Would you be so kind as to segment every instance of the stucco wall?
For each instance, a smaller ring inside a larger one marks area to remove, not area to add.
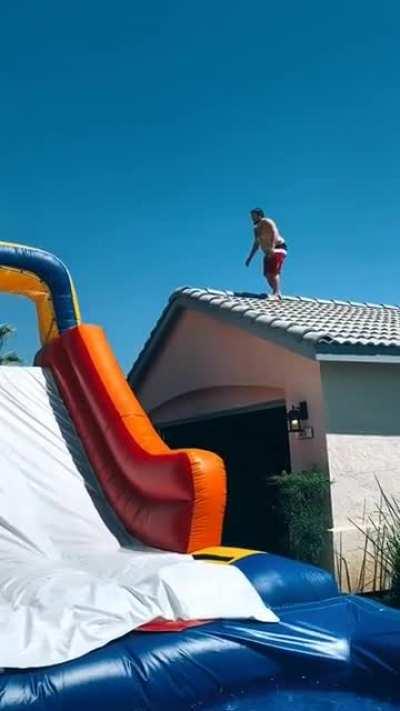
[[[333,519],[335,527],[334,538],[337,549],[341,546],[347,560],[351,564],[353,583],[358,576],[364,537],[352,526],[351,521],[364,526],[369,515],[375,511],[380,497],[377,480],[387,494],[400,494],[400,418],[398,413],[400,398],[400,366],[388,365],[337,363],[322,363],[321,368],[322,384],[326,410],[327,442],[330,476],[333,482],[331,495]]]
[[[284,397],[284,393],[282,389],[257,386],[219,386],[190,391],[178,396],[151,410],[152,418],[158,424],[168,424],[174,421],[187,420],[197,417],[208,416],[246,407],[259,406],[266,406],[273,403],[280,403]]]
[[[216,388],[223,388],[224,396],[239,407],[262,401],[266,403],[268,388],[271,400],[276,400],[278,391],[286,401],[288,406],[306,398],[309,407],[310,421],[314,428],[315,435],[313,440],[297,440],[292,434],[290,438],[291,460],[293,470],[307,469],[315,465],[327,469],[327,456],[325,442],[325,427],[319,363],[301,356],[199,312],[185,311],[172,331],[165,346],[159,353],[148,376],[137,392],[145,408],[162,419],[180,419],[183,401],[185,417],[195,417],[204,413],[204,398],[189,396],[194,391],[211,391]],[[258,388],[264,389],[263,395]]]
[[[349,566],[353,586],[358,582],[364,539],[352,522],[362,525],[379,501],[377,478],[387,494],[400,494],[400,419],[398,412],[400,397],[400,366],[335,362],[319,362],[301,356],[202,313],[187,311],[175,324],[164,347],[158,354],[138,393],[145,408],[152,413],[156,422],[188,419],[221,411],[285,399],[287,407],[304,399],[308,402],[310,421],[315,435],[313,440],[297,440],[294,435],[289,436],[292,470],[301,470],[317,466],[330,473],[334,547],[342,552]],[[341,583],[346,589],[346,580],[342,578]]]

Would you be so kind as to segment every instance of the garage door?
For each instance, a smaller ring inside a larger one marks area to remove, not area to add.
[[[280,474],[283,470],[290,471],[290,457],[285,406],[255,411],[225,414],[221,416],[158,428],[166,442],[173,448],[188,447],[197,447],[218,453],[225,460],[228,476],[228,504],[224,527],[223,541],[225,545],[242,546],[277,552],[280,550],[282,530],[276,515],[275,487],[268,486],[268,479],[273,475]]]

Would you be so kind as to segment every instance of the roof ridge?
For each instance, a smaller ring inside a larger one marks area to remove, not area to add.
[[[400,311],[400,304],[379,303],[364,301],[359,301],[348,299],[326,298],[312,296],[292,295],[286,294],[282,296],[282,301],[297,301],[303,303],[315,303],[323,305],[338,305],[358,307],[372,309],[389,310]],[[210,287],[195,287],[187,285],[175,289],[170,296],[170,301],[182,294],[190,296],[195,292],[199,292],[239,298],[251,298],[267,300],[264,294],[247,292],[242,292],[225,289],[218,289]]]

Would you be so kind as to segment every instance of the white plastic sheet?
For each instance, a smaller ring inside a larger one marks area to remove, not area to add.
[[[76,658],[156,618],[174,619],[210,619],[220,617],[247,617],[269,622],[277,620],[242,573],[235,567],[195,561],[189,556],[152,550],[134,541],[124,530],[104,498],[50,374],[38,368],[0,367],[0,667],[33,667],[59,663]]]

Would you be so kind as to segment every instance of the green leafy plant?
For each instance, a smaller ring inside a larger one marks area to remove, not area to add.
[[[15,330],[10,325],[6,324],[2,324],[0,327],[0,365],[18,365],[22,364],[22,361],[15,351],[10,351],[2,353],[5,343],[11,335],[15,334]]]
[[[316,471],[303,471],[298,473],[284,474],[272,478],[271,483],[278,487],[278,514],[284,524],[285,532],[284,552],[295,559],[306,561],[317,565],[322,563],[327,550],[328,531],[330,524],[330,517],[329,492],[330,482],[324,473]]]

